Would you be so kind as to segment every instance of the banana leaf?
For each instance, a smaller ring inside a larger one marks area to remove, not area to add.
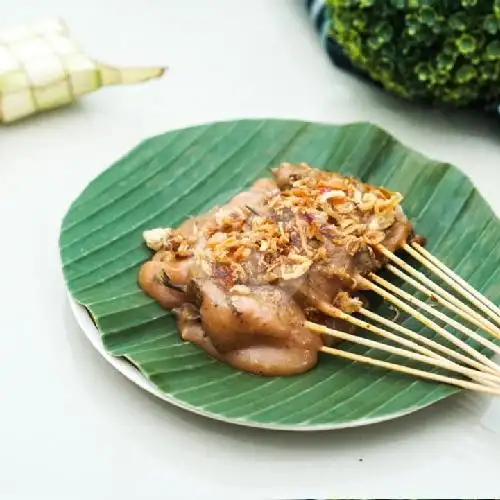
[[[417,232],[427,237],[429,250],[497,304],[500,298],[499,246],[500,226],[495,215],[467,177],[453,166],[434,161],[404,146],[389,134],[371,124],[359,123],[342,126],[276,119],[219,122],[172,131],[144,141],[90,183],[70,207],[62,224],[60,242],[62,265],[67,286],[72,297],[87,308],[98,328],[107,351],[113,355],[126,358],[173,403],[210,417],[234,423],[272,428],[302,430],[347,427],[379,421],[410,413],[458,392],[456,388],[324,355],[316,367],[306,374],[286,377],[265,378],[237,371],[209,357],[197,347],[181,341],[172,316],[144,294],[137,285],[137,268],[151,255],[141,239],[143,230],[161,226],[175,226],[186,218],[224,201],[281,162],[309,162],[314,166],[357,176],[370,183],[385,186],[404,194],[404,209],[414,223]],[[342,343],[342,348],[386,360],[402,362],[401,358],[371,349]],[[434,334],[412,318],[401,314],[397,322],[432,338]],[[371,308],[383,315],[392,314],[382,301],[372,301]]]

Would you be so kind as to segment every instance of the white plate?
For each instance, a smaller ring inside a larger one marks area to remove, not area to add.
[[[251,422],[247,422],[240,420],[231,420],[208,413],[206,413],[195,407],[183,403],[175,398],[164,393],[160,390],[132,364],[123,358],[114,356],[108,353],[102,341],[100,332],[95,325],[85,307],[75,301],[68,291],[68,297],[71,309],[75,317],[78,324],[97,351],[118,371],[128,379],[141,388],[153,395],[178,407],[208,418],[238,425],[249,427],[283,430],[306,431],[331,430],[370,425],[401,417],[414,412],[415,410],[411,408],[406,411],[385,416],[378,418],[372,418],[356,421],[348,424],[317,426],[313,426],[309,427],[305,426],[283,428],[283,426],[274,426],[270,424],[265,424],[261,425]]]
[[[182,406],[178,401],[174,400],[163,393],[153,384],[133,365],[124,358],[114,356],[108,353],[102,341],[100,332],[93,322],[86,308],[74,300],[74,299],[68,292],[68,297],[71,309],[76,319],[78,324],[97,351],[117,370],[128,379],[146,391],[162,399],[178,406]]]

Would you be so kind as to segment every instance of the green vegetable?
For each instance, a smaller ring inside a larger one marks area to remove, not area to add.
[[[427,101],[460,107],[482,102],[488,102],[500,96],[500,0],[327,0],[332,12],[332,37],[341,45],[352,62],[389,90],[410,100]]]

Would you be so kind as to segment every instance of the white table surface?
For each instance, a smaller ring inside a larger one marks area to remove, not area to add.
[[[20,22],[51,14],[62,15],[90,54],[109,63],[166,64],[172,69],[165,78],[145,85],[106,89],[81,100],[79,105],[0,130],[0,258],[2,329],[0,376],[0,498],[39,500],[230,498],[238,500],[284,498],[438,498],[497,497],[500,493],[500,401],[464,394],[406,418],[366,428],[324,433],[298,434],[249,430],[205,420],[151,398],[114,371],[93,349],[75,323],[67,304],[57,248],[60,221],[70,202],[93,177],[143,138],[166,130],[200,122],[241,117],[288,117],[334,122],[369,120],[381,125],[408,144],[433,157],[452,162],[467,172],[499,213],[498,189],[500,174],[500,128],[477,117],[429,112],[394,101],[333,68],[320,48],[298,0],[83,0],[19,0],[15,2],[0,1],[1,23]]]

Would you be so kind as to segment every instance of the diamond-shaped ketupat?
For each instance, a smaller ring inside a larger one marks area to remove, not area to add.
[[[103,86],[118,84],[129,84],[142,82],[162,76],[167,68],[161,67],[147,67],[117,68],[101,64],[88,57],[73,40],[67,27],[61,19],[57,18],[0,31],[0,122],[6,123],[20,119],[44,110],[55,108],[71,103],[81,95],[92,92]]]

